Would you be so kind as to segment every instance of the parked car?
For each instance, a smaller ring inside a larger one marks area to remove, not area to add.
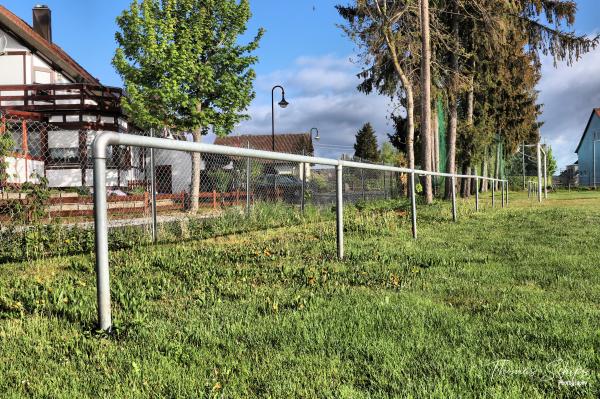
[[[255,184],[254,189],[258,197],[259,198],[265,200],[283,200],[287,202],[299,203],[302,195],[302,180],[290,175],[268,174],[264,174],[259,177]],[[306,189],[308,189],[308,185],[307,183]]]

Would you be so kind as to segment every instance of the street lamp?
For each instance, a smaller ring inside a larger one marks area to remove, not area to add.
[[[316,131],[316,135],[315,135],[314,139],[318,141],[320,138],[318,129],[315,127],[311,128],[310,130],[311,140],[312,138],[313,131]]]
[[[286,108],[289,104],[285,99],[285,91],[283,87],[279,85],[277,85],[272,88],[272,150],[274,153],[275,149],[275,139],[274,118],[274,92],[276,88],[282,89],[281,90],[282,94],[282,98],[280,102],[277,104],[282,108]]]

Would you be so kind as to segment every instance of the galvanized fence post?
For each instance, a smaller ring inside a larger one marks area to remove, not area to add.
[[[493,179],[492,182],[492,208],[496,207],[495,206],[495,189],[496,183]]]
[[[506,206],[508,206],[509,192],[509,184],[507,179],[506,184]]]
[[[343,174],[342,165],[338,164],[336,167],[336,227],[337,247],[337,251],[338,259],[342,260],[344,256],[344,243],[343,210]]]
[[[415,173],[411,171],[410,176],[410,185],[411,207],[411,212],[412,230],[413,238],[417,240],[417,225],[416,202],[416,198],[415,177]]]
[[[384,198],[386,201],[388,197],[387,193],[386,184],[386,173],[387,172],[383,171],[383,186]],[[382,161],[382,165],[384,165],[384,161]]]
[[[150,148],[150,172],[151,180],[150,184],[151,196],[151,207],[152,229],[152,240],[153,244],[157,244],[157,221],[156,184],[155,167],[154,152],[154,148]],[[150,128],[150,137],[154,137],[154,130]]]
[[[475,180],[475,189],[475,210],[478,211],[479,211],[479,178],[476,177]]]
[[[100,153],[94,152],[94,212],[96,260],[96,271],[97,277],[96,281],[98,310],[98,328],[109,332],[112,326],[111,315],[110,284],[108,254],[108,222],[106,190],[106,149]]]
[[[452,213],[453,221],[456,222],[457,220],[457,216],[456,197],[456,181],[455,176],[451,177],[451,181],[452,191],[451,189],[452,195]]]
[[[501,183],[501,207],[504,208],[505,204],[505,183],[503,180]]]
[[[246,214],[248,218],[250,215],[250,208],[251,198],[250,194],[251,172],[251,161],[250,157],[247,157],[246,166]],[[250,148],[250,144],[248,140],[247,147],[249,150]]]
[[[367,200],[366,199],[365,188],[364,169],[361,168],[360,172],[361,178],[362,196],[363,201]],[[361,161],[362,163],[362,158]]]
[[[547,187],[548,187],[547,168],[547,155],[545,151],[544,152],[544,199],[547,199],[548,197]]]
[[[304,214],[305,206],[305,195],[306,175],[306,163],[301,163],[302,180],[301,191],[301,210],[302,214]],[[303,148],[302,153],[302,155],[305,155],[305,151]]]

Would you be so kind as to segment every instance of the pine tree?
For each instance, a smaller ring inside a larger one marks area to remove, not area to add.
[[[407,151],[407,133],[408,127],[406,118],[399,115],[392,114],[390,117],[393,123],[394,133],[388,135],[389,142],[401,153],[406,155]]]
[[[356,142],[354,145],[355,152],[355,156],[367,161],[376,162],[378,161],[379,155],[377,141],[374,130],[369,122],[366,122],[363,126],[356,134]]]

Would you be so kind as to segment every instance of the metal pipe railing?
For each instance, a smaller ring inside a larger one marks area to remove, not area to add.
[[[504,185],[508,181],[489,177],[435,172],[377,164],[372,164],[302,155],[280,153],[244,148],[223,146],[135,135],[108,132],[98,135],[95,139],[93,145],[94,171],[94,200],[97,290],[99,329],[110,331],[111,323],[108,245],[108,227],[106,177],[106,169],[107,147],[112,146],[128,146],[223,155],[300,163],[326,165],[336,167],[336,229],[337,253],[339,260],[344,258],[343,193],[343,168],[353,168],[410,174],[410,193],[412,229],[413,237],[417,239],[417,223],[415,181],[416,176],[433,176],[448,177],[452,179],[453,193],[453,220],[456,220],[456,211],[455,184],[457,178],[473,179],[493,182],[492,187],[499,181]],[[479,208],[479,195],[477,194],[475,207]],[[493,187],[492,192],[492,205],[495,201]]]

